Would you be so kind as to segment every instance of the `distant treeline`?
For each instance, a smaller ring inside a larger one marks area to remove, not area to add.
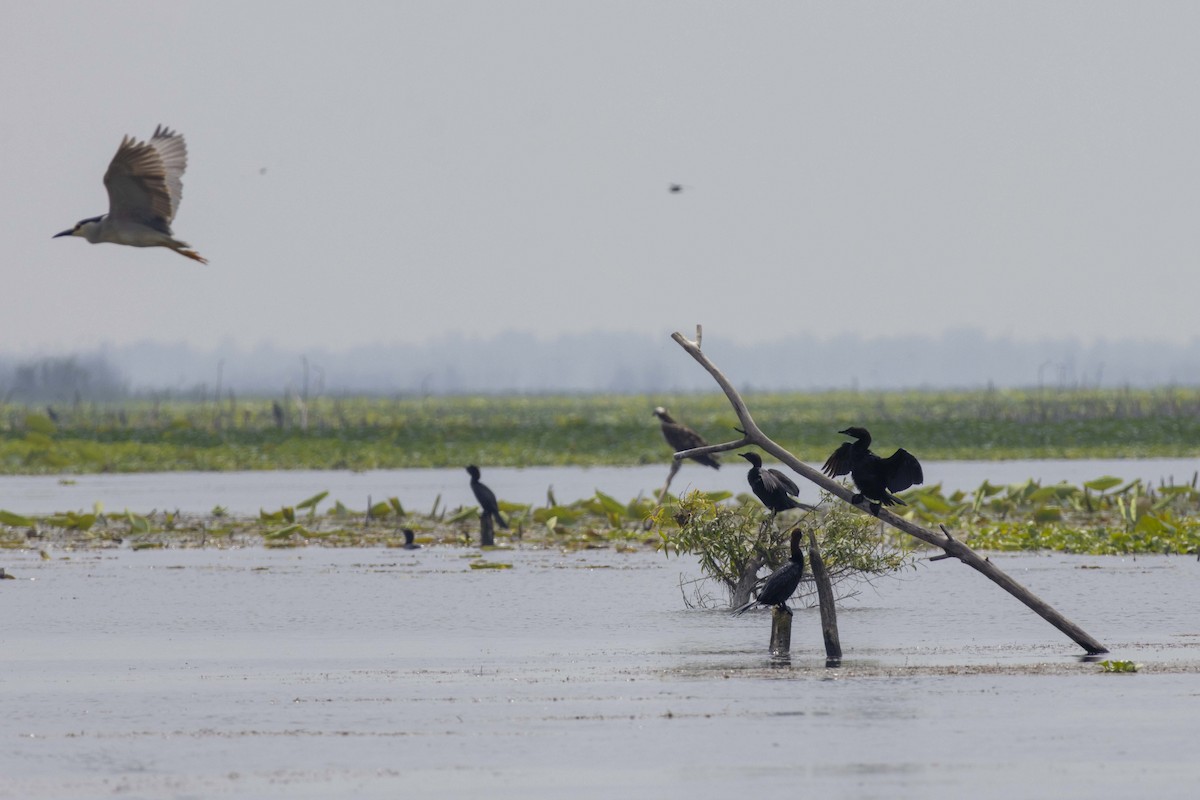
[[[709,392],[715,390],[711,379],[666,334],[580,333],[545,339],[514,331],[485,339],[456,335],[418,344],[366,345],[340,351],[317,349],[298,351],[266,345],[248,350],[228,345],[205,351],[178,344],[144,343],[118,347],[106,346],[87,354],[22,360],[0,356],[0,396],[16,402],[69,402],[77,397],[97,401],[127,394],[202,401],[235,392],[240,396],[437,396],[485,394]],[[856,336],[821,338],[807,334],[766,342],[736,342],[709,326],[703,348],[740,389],[763,391],[1033,388],[1072,389],[1200,385],[1200,339],[1185,343],[1122,341],[1083,343],[1070,339],[1019,342],[964,329],[934,337],[863,338]]]
[[[129,380],[121,371],[101,355],[51,357],[18,362],[0,360],[0,393],[4,403],[29,404],[57,403],[106,402],[127,398],[130,394]]]

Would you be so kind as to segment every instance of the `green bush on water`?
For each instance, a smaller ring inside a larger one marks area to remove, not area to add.
[[[657,509],[653,518],[665,552],[672,554],[688,553],[697,556],[706,575],[725,586],[736,604],[743,602],[750,587],[746,582],[765,567],[774,572],[789,559],[790,531],[797,526],[806,534],[800,545],[807,556],[809,544],[807,533],[813,532],[831,580],[836,583],[853,575],[878,575],[898,570],[910,563],[904,551],[897,547],[881,547],[876,520],[825,494],[815,511],[787,511],[774,518],[761,504],[748,495],[741,496],[733,503],[721,502],[727,495],[694,491],[683,496],[677,503]],[[811,565],[805,572],[811,578]]]
[[[189,470],[306,469],[365,469],[462,466],[470,462],[496,466],[665,464],[669,454],[650,411],[659,404],[712,441],[736,437],[736,418],[724,395],[582,395],[366,398],[317,397],[302,405],[294,400],[246,399],[216,403],[150,400],[107,405],[80,403],[50,410],[0,405],[0,473],[15,474]],[[960,459],[1200,456],[1200,389],[1165,388],[1149,390],[1021,390],[958,392],[901,392],[745,393],[758,425],[779,443],[805,460],[820,461],[843,439],[836,432],[850,424],[867,424],[880,442],[899,442],[923,460]]]

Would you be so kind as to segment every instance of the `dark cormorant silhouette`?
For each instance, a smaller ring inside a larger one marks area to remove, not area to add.
[[[500,514],[496,497],[490,488],[480,482],[480,469],[475,465],[468,465],[465,470],[471,475],[470,486],[481,508],[481,516],[486,518],[490,516],[503,528],[507,529],[509,526]]]
[[[403,545],[403,549],[410,550],[420,549],[422,545],[414,543],[414,531],[409,528],[404,528],[402,532],[403,532],[405,539],[405,544]]]
[[[762,458],[756,453],[749,452],[738,454],[753,464],[748,473],[748,480],[753,492],[773,514],[792,508],[811,510],[812,506],[801,503],[794,499],[798,494],[798,487],[787,475],[773,468],[762,469]]]
[[[800,546],[801,531],[797,526],[791,533],[789,561],[773,573],[767,580],[757,598],[734,610],[732,615],[740,615],[758,604],[765,607],[775,606],[790,614],[792,613],[786,602],[796,590],[803,575],[805,561]]]
[[[653,413],[661,422],[661,427],[663,435],[668,444],[677,452],[707,446],[708,442],[699,434],[690,428],[676,421],[665,408],[660,406],[655,408]],[[720,469],[720,464],[715,454],[709,454],[689,457],[698,463],[716,469]]]
[[[682,184],[673,183],[669,185],[669,193],[680,193],[684,188]]]
[[[832,477],[849,474],[859,491],[852,499],[852,503],[858,504],[864,497],[869,501],[871,513],[877,515],[882,505],[906,505],[903,501],[889,493],[904,490],[923,481],[923,472],[919,461],[904,449],[899,449],[887,458],[881,458],[870,451],[871,435],[864,427],[850,427],[838,432],[852,437],[857,441],[844,443],[831,454],[823,466],[823,472]]]

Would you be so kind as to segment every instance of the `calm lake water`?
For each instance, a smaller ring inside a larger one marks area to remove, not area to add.
[[[447,547],[413,551],[352,549],[105,551],[44,560],[35,552],[5,552],[3,565],[18,579],[0,582],[4,616],[0,678],[0,798],[464,798],[712,798],[786,796],[853,798],[997,798],[1194,797],[1200,774],[1195,746],[1200,698],[1200,566],[1195,559],[996,555],[1002,567],[1113,649],[1112,657],[1145,663],[1138,675],[1105,675],[1060,634],[974,572],[951,560],[923,565],[901,577],[880,580],[840,606],[844,667],[825,670],[816,610],[797,608],[790,663],[774,662],[766,653],[770,615],[686,608],[679,583],[697,574],[696,563],[652,553],[492,551],[481,557],[513,565],[505,570],[471,570],[480,552]]]
[[[396,495],[410,512],[428,511],[439,497],[443,506],[475,505],[465,470],[458,468],[368,471],[274,471],[227,473],[170,473],[86,475],[65,479],[52,476],[0,477],[0,508],[25,515],[91,508],[98,501],[111,511],[127,509],[144,513],[153,509],[180,510],[187,513],[205,513],[220,505],[235,514],[256,514],[260,508],[272,509],[295,504],[322,491],[330,491],[329,504],[338,499],[351,508],[364,508],[369,495],[375,501]],[[1126,460],[958,461],[925,463],[926,485],[941,483],[946,491],[975,489],[986,479],[996,484],[1023,482],[1031,478],[1048,484],[1066,481],[1077,484],[1106,474],[1155,482],[1191,482],[1200,464],[1197,459],[1134,459]],[[598,489],[625,502],[641,494],[655,495],[666,478],[666,464],[642,467],[575,468],[571,467],[483,468],[483,480],[505,501],[544,505],[550,489],[561,503],[591,496]],[[735,456],[719,471],[687,463],[676,477],[671,490],[678,493],[690,488],[747,492],[746,464]],[[817,488],[800,480],[802,500],[816,501]]]

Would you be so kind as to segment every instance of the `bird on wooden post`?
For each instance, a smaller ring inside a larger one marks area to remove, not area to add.
[[[849,474],[859,492],[853,496],[851,502],[857,505],[865,497],[869,502],[870,512],[877,516],[881,507],[885,505],[905,505],[904,501],[892,494],[923,482],[923,470],[918,460],[904,449],[898,449],[888,458],[880,458],[869,449],[873,438],[866,428],[850,427],[838,432],[853,437],[855,442],[844,442],[831,454],[822,467],[823,472],[831,477]]]
[[[739,453],[739,455],[751,463],[752,467],[748,472],[748,481],[753,492],[774,515],[789,509],[812,510],[813,506],[801,503],[795,499],[799,491],[798,486],[788,476],[776,469],[762,467],[762,459],[756,452]]]
[[[81,220],[73,228],[59,233],[52,237],[78,236],[92,243],[107,242],[139,247],[166,247],[202,264],[208,262],[185,242],[175,239],[170,225],[178,210],[182,195],[182,176],[187,166],[187,153],[183,136],[159,125],[148,142],[140,142],[129,136],[124,137],[104,176],[104,182],[109,198],[109,210],[107,214]]]
[[[732,615],[741,615],[754,606],[775,607],[790,615],[791,611],[786,602],[796,590],[803,576],[805,561],[800,545],[801,531],[797,526],[791,532],[789,561],[774,572],[767,580],[758,597],[734,610]]]
[[[470,474],[470,489],[475,495],[475,499],[479,504],[479,518],[485,523],[487,528],[491,528],[492,518],[502,528],[508,529],[509,523],[504,522],[504,517],[500,516],[500,505],[496,500],[496,494],[479,482],[479,468],[471,463],[466,472]]]

